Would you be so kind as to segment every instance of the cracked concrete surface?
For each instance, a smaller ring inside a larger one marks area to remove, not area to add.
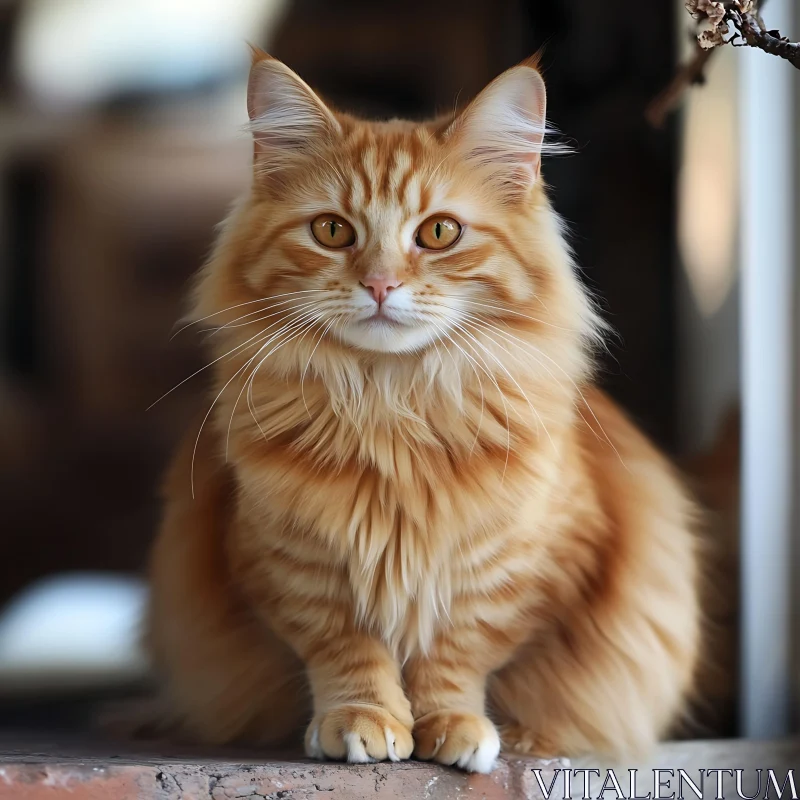
[[[558,769],[569,768],[565,760],[544,761],[520,758],[501,758],[492,775],[469,775],[457,770],[414,761],[361,765],[312,762],[292,754],[266,754],[262,751],[182,748],[154,742],[133,745],[72,737],[27,739],[5,735],[0,736],[0,800],[193,800],[361,800],[378,798],[400,800],[541,800],[542,794],[533,771],[538,768],[543,785],[550,786]],[[758,769],[772,768],[781,774],[800,765],[800,738],[776,743],[735,740],[662,744],[641,769],[709,768],[744,769],[752,779]],[[614,765],[584,760],[568,765],[574,768],[598,767],[597,774]],[[573,780],[570,794],[577,800],[582,797],[582,781]],[[737,797],[732,777],[726,779],[724,797]],[[705,797],[717,796],[708,783]],[[755,796],[747,785],[747,796]],[[553,798],[562,798],[558,789]]]
[[[215,764],[120,764],[104,767],[73,763],[35,764],[11,764],[0,767],[0,800],[52,800],[61,797],[77,800],[229,800],[310,800],[317,798],[360,800],[364,798],[419,798],[423,800],[456,800],[461,797],[476,800],[494,800],[539,797],[530,768],[541,765],[528,759],[501,760],[493,775],[469,775],[453,769],[413,762],[366,765],[314,764],[301,761],[266,761],[259,765]]]
[[[266,758],[262,752],[186,750],[154,744],[135,746],[85,740],[17,742],[7,737],[0,741],[0,800],[130,800],[325,800],[375,798],[418,798],[422,800],[496,800],[541,797],[531,770],[538,766],[545,777],[565,761],[542,762],[531,759],[502,759],[491,775],[468,775],[458,770],[413,761],[391,764],[352,765],[315,762],[287,754]]]

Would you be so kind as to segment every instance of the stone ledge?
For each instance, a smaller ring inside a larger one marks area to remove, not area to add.
[[[46,737],[0,734],[0,800],[191,800],[363,800],[367,798],[427,800],[543,800],[533,769],[538,769],[544,786],[551,786],[555,770],[597,768],[590,795],[595,800],[608,800],[617,796],[614,791],[601,789],[606,768],[614,765],[582,759],[573,763],[558,759],[547,761],[511,757],[501,759],[492,775],[468,775],[458,770],[412,761],[397,764],[351,765],[312,762],[292,754],[274,754],[270,758],[260,751],[183,749],[157,742],[130,744],[83,737],[75,734]],[[653,770],[689,769],[692,779],[700,780],[697,771],[728,769],[730,776],[725,778],[723,797],[737,798],[733,769],[745,771],[744,792],[749,796],[764,797],[753,782],[759,770],[775,769],[781,783],[790,769],[800,778],[800,738],[769,742],[735,740],[662,743],[641,768],[640,794],[656,796]],[[569,795],[576,800],[583,797],[583,781],[575,777]],[[715,778],[707,778],[704,797],[712,800],[717,794]],[[564,773],[557,778],[553,800],[562,800]],[[616,765],[625,792],[629,792],[626,766]],[[793,796],[784,790],[786,800]],[[793,784],[800,790],[800,779]]]
[[[522,800],[542,797],[532,770],[540,767],[542,779],[551,782],[554,769],[566,766],[566,761],[502,758],[492,775],[470,775],[455,769],[411,761],[395,764],[351,765],[315,762],[295,757],[274,759],[253,758],[253,754],[181,754],[161,755],[152,750],[141,752],[112,752],[108,745],[70,743],[67,747],[46,742],[14,744],[7,738],[0,745],[0,800],[209,800],[361,800],[365,798],[395,798],[429,800]]]

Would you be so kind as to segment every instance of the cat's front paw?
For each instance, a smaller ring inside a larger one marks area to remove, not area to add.
[[[307,755],[313,758],[345,760],[351,763],[366,763],[386,760],[397,761],[409,758],[414,746],[411,731],[381,706],[369,704],[345,704],[335,707],[313,720],[306,733],[305,748]]]
[[[421,760],[433,760],[446,765],[454,765],[471,772],[489,773],[493,768],[500,749],[500,740],[496,729],[489,719],[484,716],[453,710],[439,710],[425,715],[416,721],[413,732],[416,744],[414,755]]]

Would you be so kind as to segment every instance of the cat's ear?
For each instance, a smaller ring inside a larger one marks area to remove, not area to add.
[[[253,47],[252,52],[252,65],[248,84],[247,103],[250,122],[248,127],[253,136],[256,161],[260,172],[269,173],[283,169],[303,157],[311,156],[340,131],[340,125],[332,113],[306,83],[283,63]]]
[[[446,134],[462,158],[479,169],[511,199],[522,197],[539,178],[545,130],[546,108],[546,89],[535,60],[531,59],[506,71],[489,84],[453,122]]]

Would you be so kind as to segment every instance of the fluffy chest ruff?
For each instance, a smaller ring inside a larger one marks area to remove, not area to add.
[[[451,624],[455,606],[462,595],[488,595],[520,579],[520,569],[536,569],[536,558],[520,559],[521,552],[535,547],[536,516],[544,515],[560,468],[553,458],[536,458],[537,451],[554,446],[561,427],[550,425],[548,439],[541,436],[521,397],[499,383],[495,392],[462,387],[457,404],[430,385],[424,399],[411,397],[404,410],[386,403],[385,387],[374,375],[359,387],[358,402],[337,407],[322,384],[304,389],[304,402],[284,386],[264,386],[255,403],[257,427],[249,413],[234,419],[239,486],[240,519],[247,519],[253,543],[250,557],[270,561],[280,593],[281,562],[309,560],[319,565],[306,579],[321,579],[323,570],[334,568],[343,585],[329,591],[340,601],[349,602],[354,621],[382,639],[401,659],[429,649],[439,628]],[[471,604],[476,623],[481,620],[480,604]]]

